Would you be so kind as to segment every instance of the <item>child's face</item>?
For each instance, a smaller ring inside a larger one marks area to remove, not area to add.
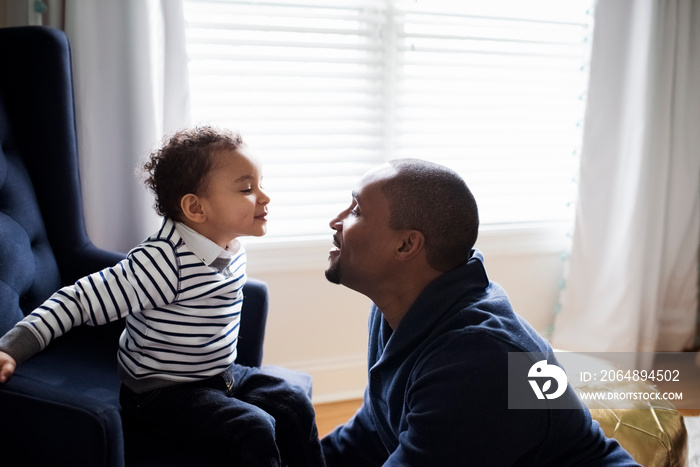
[[[241,236],[261,236],[266,233],[268,196],[261,189],[262,174],[259,165],[251,156],[247,147],[243,146],[234,151],[228,151],[218,154],[209,182],[207,190],[198,197],[206,215],[206,219],[200,226],[203,234],[224,248],[232,239]]]

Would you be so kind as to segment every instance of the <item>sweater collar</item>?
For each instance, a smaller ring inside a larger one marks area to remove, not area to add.
[[[390,355],[415,342],[422,339],[431,332],[436,325],[466,296],[475,294],[485,290],[489,287],[489,280],[485,270],[483,254],[475,248],[466,263],[438,277],[426,287],[406,313],[396,330],[391,332],[388,322],[382,318],[381,331],[380,335],[385,348],[383,360]]]

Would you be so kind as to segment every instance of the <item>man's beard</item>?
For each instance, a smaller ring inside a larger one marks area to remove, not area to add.
[[[325,272],[325,276],[328,281],[334,284],[340,284],[340,266],[338,261],[331,263]]]

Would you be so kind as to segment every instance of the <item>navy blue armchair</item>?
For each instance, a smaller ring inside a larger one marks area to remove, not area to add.
[[[69,42],[61,31],[43,27],[0,28],[0,336],[58,289],[88,274],[118,263],[124,255],[98,249],[89,241],[84,224],[80,185]],[[116,360],[117,344],[124,323],[117,322],[104,326],[75,328],[21,366],[7,383],[0,386],[0,446],[5,456],[18,458],[18,465],[65,465],[78,466],[205,465],[216,462],[217,452],[198,452],[196,447],[177,445],[121,417]],[[238,349],[238,363],[260,367],[267,310],[267,290],[264,283],[251,279],[244,289],[245,296]],[[288,376],[310,391],[310,377],[290,371]]]

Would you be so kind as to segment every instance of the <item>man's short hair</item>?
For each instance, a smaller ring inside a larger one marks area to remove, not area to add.
[[[475,199],[463,179],[454,171],[441,165],[418,159],[397,159],[389,163],[398,172],[381,186],[389,203],[390,217],[389,226],[395,230],[418,230],[424,235],[427,260],[430,266],[439,271],[446,272],[466,262],[477,239],[479,223],[478,210]]]
[[[155,196],[155,210],[159,215],[182,221],[181,198],[190,193],[200,195],[206,193],[211,175],[216,163],[216,155],[224,151],[234,151],[245,144],[240,134],[224,129],[218,129],[211,126],[202,126],[178,131],[165,139],[161,147],[150,154],[142,169],[146,176],[145,183]]]

